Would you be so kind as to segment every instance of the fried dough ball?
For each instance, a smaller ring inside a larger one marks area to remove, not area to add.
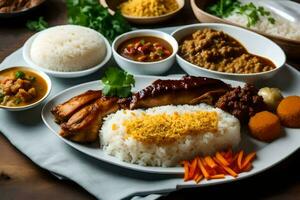
[[[249,122],[248,125],[249,126],[250,134],[254,137],[262,141],[266,142],[270,142],[280,136],[282,132],[279,118],[274,114],[270,112],[266,111],[262,111],[262,112],[257,113],[252,117],[251,117]]]
[[[300,128],[300,97],[298,96],[288,96],[281,101],[277,108],[277,114],[279,117],[282,124],[283,125],[287,127],[296,128]]]

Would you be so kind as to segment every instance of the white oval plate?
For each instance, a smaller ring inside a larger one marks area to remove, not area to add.
[[[62,137],[58,134],[60,129],[59,125],[54,122],[54,118],[50,111],[54,106],[63,102],[64,102],[72,97],[88,90],[98,90],[102,87],[99,81],[94,81],[75,86],[61,92],[47,102],[42,111],[41,115],[44,122],[51,131],[67,144],[87,155],[91,156],[99,160],[133,170],[151,173],[166,174],[181,174],[184,172],[182,167],[172,167],[168,168],[158,167],[149,167],[141,166],[124,162],[116,158],[106,154],[100,148],[95,145],[83,145],[68,140]],[[300,147],[300,129],[285,129],[285,135],[279,139],[269,144],[263,143],[247,136],[244,130],[242,133],[242,141],[240,145],[242,149],[246,150],[246,152],[255,151],[257,152],[257,159],[253,162],[254,168],[251,172],[240,174],[239,179],[248,176],[253,175],[270,167],[277,163],[291,154]],[[159,78],[162,79],[177,79],[178,77],[165,77],[143,76],[135,76],[136,85],[134,89],[136,91],[141,89],[148,85],[152,82]],[[218,180],[205,181],[204,184],[220,183],[221,182],[235,180],[228,176],[226,179]],[[226,80],[225,82],[233,85],[234,86],[243,85],[243,83],[239,82]]]
[[[88,75],[93,73],[100,69],[102,67],[110,60],[112,53],[111,47],[108,41],[103,35],[99,33],[100,36],[103,40],[105,44],[106,48],[106,54],[102,61],[100,63],[93,67],[88,69],[77,71],[68,72],[56,71],[44,68],[39,66],[40,65],[35,64],[31,58],[30,53],[31,46],[34,40],[38,35],[39,34],[43,33],[43,32],[56,27],[52,27],[50,28],[45,30],[37,33],[30,37],[25,43],[22,50],[23,58],[28,65],[34,68],[44,72],[52,76],[62,78],[74,78]]]

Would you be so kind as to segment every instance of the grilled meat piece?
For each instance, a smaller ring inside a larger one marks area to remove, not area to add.
[[[88,104],[89,104],[97,99],[101,98],[102,97],[102,93],[101,90],[90,90],[88,91],[72,98],[66,102],[58,105],[51,110],[52,113],[55,117],[56,122],[59,123],[66,121],[75,113],[81,108]]]
[[[61,130],[60,135],[64,137],[68,138],[73,141],[84,143],[88,142],[92,142],[96,140],[98,136],[98,133],[102,123],[101,122],[104,117],[112,112],[116,112],[119,108],[118,103],[117,105],[118,98],[112,97],[101,97],[91,104],[84,107],[77,112],[66,122],[61,124]]]
[[[202,102],[213,104],[217,99],[219,97],[225,93],[230,90],[231,87],[227,84],[219,80],[210,78],[202,77],[185,76],[179,80],[158,80],[154,82],[149,86],[133,95],[130,101],[130,109],[141,108],[148,108],[158,106],[173,104],[173,105],[188,104],[196,104]]]

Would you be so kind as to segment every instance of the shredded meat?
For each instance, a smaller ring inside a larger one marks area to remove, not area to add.
[[[210,29],[205,29],[203,30],[199,30],[194,33],[190,36],[185,39],[180,46],[179,50],[179,54],[186,60],[194,64],[204,68],[216,71],[232,73],[255,73],[267,71],[274,69],[275,65],[269,60],[265,58],[250,54],[238,41],[223,32]]]
[[[258,91],[253,85],[247,84],[243,87],[244,88],[238,87],[228,92],[224,95],[217,101],[216,106],[217,107],[221,109],[230,113],[239,119],[242,123],[246,123],[248,122],[250,117],[254,115],[258,112],[262,111],[266,109],[266,106],[264,102],[262,97],[258,95]]]

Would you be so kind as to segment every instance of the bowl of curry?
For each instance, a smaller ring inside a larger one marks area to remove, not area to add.
[[[217,78],[222,78],[250,82],[254,82],[258,80],[269,78],[273,76],[285,65],[286,57],[283,51],[277,44],[266,38],[251,31],[230,25],[222,24],[203,24],[199,24],[189,25],[179,29],[172,33],[172,36],[178,41],[179,45],[178,53],[176,56],[177,61],[181,68],[191,75],[202,75]]]
[[[0,109],[5,109],[11,111],[19,111],[29,109],[39,105],[42,101],[46,99],[49,94],[51,90],[51,81],[49,77],[44,73],[28,67],[20,67],[12,67],[6,68],[0,71]]]
[[[120,67],[125,70],[131,73],[135,74],[150,75],[154,75],[161,74],[167,71],[172,66],[175,61],[175,57],[178,49],[178,45],[176,40],[170,35],[160,31],[150,30],[139,30],[126,33],[116,38],[112,45],[113,56]]]

